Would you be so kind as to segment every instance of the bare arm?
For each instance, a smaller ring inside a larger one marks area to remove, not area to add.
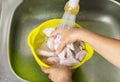
[[[118,40],[106,37],[92,32],[87,30],[84,30],[83,37],[84,35],[83,40],[84,41],[85,41],[89,43],[98,53],[110,62],[116,66],[120,68],[120,40]]]
[[[52,33],[51,35],[54,36],[58,33],[61,33],[63,35],[63,39],[61,44],[56,52],[57,55],[63,48],[66,44],[79,40],[81,40],[89,43],[98,53],[110,62],[116,66],[120,68],[120,40],[118,40],[110,38],[97,34],[86,29],[70,29],[66,31],[64,31],[58,30]]]

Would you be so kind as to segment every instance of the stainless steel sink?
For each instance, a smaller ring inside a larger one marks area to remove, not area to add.
[[[14,79],[14,82],[18,82],[21,81],[14,76],[15,75],[20,78],[27,81],[34,82],[51,82],[47,77],[47,75],[41,72],[41,70],[39,66],[36,62],[31,53],[30,49],[27,44],[27,39],[28,35],[32,30],[34,28],[43,22],[49,19],[60,18],[61,18],[64,12],[63,8],[67,0],[24,0],[17,8],[14,13],[13,16],[9,19],[12,19],[8,27],[4,25],[2,26],[6,27],[7,31],[4,31],[9,33],[5,34],[4,32],[5,38],[6,36],[5,43],[3,42],[5,44],[1,44],[2,46],[6,45],[6,46],[2,51],[4,55],[1,55],[9,62],[5,62],[5,59],[4,61],[6,65],[8,63],[9,66],[7,66],[13,73],[10,72],[11,76],[12,74]],[[85,28],[86,28],[100,34],[110,37],[118,39],[120,39],[120,3],[116,1],[112,0],[81,0],[80,2],[81,8],[80,12],[77,16],[77,20],[76,22]],[[73,81],[76,82],[119,82],[120,80],[119,75],[120,77],[120,69],[117,68],[111,64],[102,57],[96,52],[95,51],[94,55],[91,60],[90,60],[82,66],[76,70],[76,71],[73,76]],[[0,75],[4,73],[1,73],[0,71]],[[11,82],[13,82],[12,80],[11,78]],[[6,52],[6,53],[3,52],[7,51]]]
[[[0,16],[1,18],[1,14],[2,4],[2,0],[0,0]]]

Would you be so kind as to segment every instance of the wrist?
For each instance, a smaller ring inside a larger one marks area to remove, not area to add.
[[[92,34],[92,32],[84,28],[82,28],[78,30],[80,32],[77,32],[77,37],[79,41],[89,42],[88,41],[90,40],[88,39],[92,37],[90,37]]]
[[[85,41],[85,36],[86,38],[85,34],[86,36],[85,32],[86,34],[86,29],[82,28],[81,27],[78,31],[77,29],[76,36],[77,36],[76,39],[80,41],[83,40],[81,41]]]

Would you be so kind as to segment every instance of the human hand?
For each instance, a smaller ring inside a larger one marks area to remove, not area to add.
[[[72,70],[71,70],[66,66],[57,66],[59,67],[47,68],[41,67],[42,71],[45,73],[49,74],[48,78],[49,77],[53,82],[73,82],[72,79]]]
[[[56,54],[58,54],[62,51],[66,44],[67,46],[68,43],[72,43],[78,40],[82,40],[82,38],[80,34],[81,34],[81,30],[83,30],[79,28],[75,28],[65,29],[59,28],[57,29],[51,33],[52,38],[53,37],[55,37],[59,34],[62,35],[62,39],[60,44],[57,50],[56,49]]]

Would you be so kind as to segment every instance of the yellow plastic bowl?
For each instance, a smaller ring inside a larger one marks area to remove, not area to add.
[[[49,68],[52,67],[48,65],[41,60],[38,56],[36,52],[36,51],[42,44],[43,42],[44,44],[44,40],[45,41],[47,36],[43,33],[43,30],[46,28],[54,28],[59,24],[60,24],[62,20],[60,19],[51,19],[53,20],[49,20],[45,22],[44,22],[37,27],[31,31],[28,37],[28,44],[31,49],[32,52],[35,59],[39,65],[45,67]],[[87,53],[83,60],[78,64],[74,66],[70,67],[70,69],[75,69],[79,67],[92,57],[92,56],[94,52],[93,48],[88,44],[89,43],[84,42],[85,48],[87,52]],[[76,24],[75,25],[76,27],[81,28],[82,28],[80,25]]]

